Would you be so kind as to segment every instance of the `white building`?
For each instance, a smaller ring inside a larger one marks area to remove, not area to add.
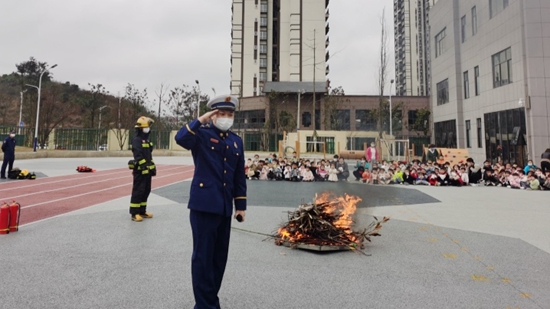
[[[550,146],[550,106],[548,89],[550,89],[550,1],[528,0],[448,0],[438,2],[430,11],[431,37],[432,41],[431,56],[432,91],[431,98],[435,143],[440,146],[468,148],[470,155],[477,161],[502,159],[507,162],[526,163],[527,158],[533,158],[537,163],[542,152]]]
[[[430,9],[438,0],[394,0],[394,31],[396,94],[403,96],[428,96],[430,93],[430,36],[429,17]]]
[[[232,17],[231,94],[243,97],[262,95],[262,88],[265,82],[325,82],[329,69],[326,64],[328,60],[329,30],[328,20],[329,14],[328,8],[329,0],[233,0]]]

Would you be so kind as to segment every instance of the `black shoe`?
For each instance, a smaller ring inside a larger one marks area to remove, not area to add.
[[[2,176],[1,179],[8,179],[4,176]]]

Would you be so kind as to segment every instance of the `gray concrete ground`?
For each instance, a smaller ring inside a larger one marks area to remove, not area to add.
[[[252,231],[270,234],[302,200],[306,201],[322,191],[345,192],[361,196],[364,202],[357,212],[357,220],[364,224],[372,215],[393,217],[382,229],[382,235],[366,246],[369,257],[356,252],[317,253],[276,246],[264,236],[238,230],[233,231],[228,265],[220,296],[223,308],[243,309],[274,308],[550,308],[550,207],[547,202],[550,193],[479,187],[457,188],[395,186],[391,187],[370,186],[359,183],[293,183],[261,181],[249,181],[247,222],[233,226]],[[0,308],[192,308],[194,302],[190,280],[191,234],[186,206],[189,182],[184,179],[180,183],[155,190],[148,203],[156,218],[138,224],[129,220],[128,211],[129,196],[24,226],[16,233],[0,236],[0,275],[3,280],[0,290]],[[63,159],[47,158],[16,162],[17,166],[52,176],[74,173],[75,166],[85,164],[97,169],[105,169],[123,167],[127,158],[109,158]],[[190,157],[156,157],[157,164],[192,164]]]

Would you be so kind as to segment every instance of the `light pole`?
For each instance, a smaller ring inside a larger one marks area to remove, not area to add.
[[[28,89],[25,90],[20,92],[21,99],[20,102],[20,111],[19,116],[18,131],[18,135],[22,134],[21,133],[22,121],[22,111],[23,99],[23,95]]]
[[[101,131],[100,133],[101,126],[102,110],[107,107],[109,106],[105,105],[99,108],[99,113],[98,130],[98,144],[97,149],[99,150],[100,145]]]
[[[392,121],[393,121],[392,116],[392,90],[394,81],[395,80],[391,79],[390,84],[389,102],[389,113],[390,135],[393,136],[393,132]]]
[[[101,111],[105,108],[109,106],[106,105],[99,108],[99,120],[98,129],[101,129],[101,119],[102,115]]]
[[[214,98],[216,95],[216,91],[214,87],[211,88],[214,94]]]
[[[395,140],[393,136],[393,126],[392,107],[392,102],[391,98],[393,85],[394,81],[392,78],[390,82],[389,99],[389,117],[390,135],[393,140],[391,144],[390,151],[390,155],[393,156],[393,152],[394,140]]]
[[[41,88],[41,82],[43,74],[49,70],[46,67],[41,73],[39,79],[39,83],[38,87],[37,87],[33,85],[26,84],[26,86],[34,87],[38,90],[37,101],[37,111],[35,127],[35,131],[33,145],[33,151],[36,152],[37,150],[38,140],[38,136],[39,116],[40,108]],[[57,64],[54,64],[50,69],[57,67]]]
[[[197,85],[198,89],[197,98],[196,97],[197,101],[197,119],[200,115],[200,85],[199,80],[195,80],[195,82]]]

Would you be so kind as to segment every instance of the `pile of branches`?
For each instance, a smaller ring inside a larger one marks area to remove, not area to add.
[[[362,249],[364,241],[371,242],[371,237],[378,236],[383,223],[387,222],[389,218],[385,217],[381,220],[374,216],[374,221],[361,231],[353,231],[350,224],[344,225],[347,227],[337,226],[343,220],[351,220],[351,218],[346,219],[338,207],[334,205],[337,201],[332,202],[314,203],[300,205],[297,210],[288,212],[288,222],[282,225],[275,236],[275,244],[281,245],[287,242],[291,245],[302,244],[325,246],[331,246],[350,247],[347,249]]]

